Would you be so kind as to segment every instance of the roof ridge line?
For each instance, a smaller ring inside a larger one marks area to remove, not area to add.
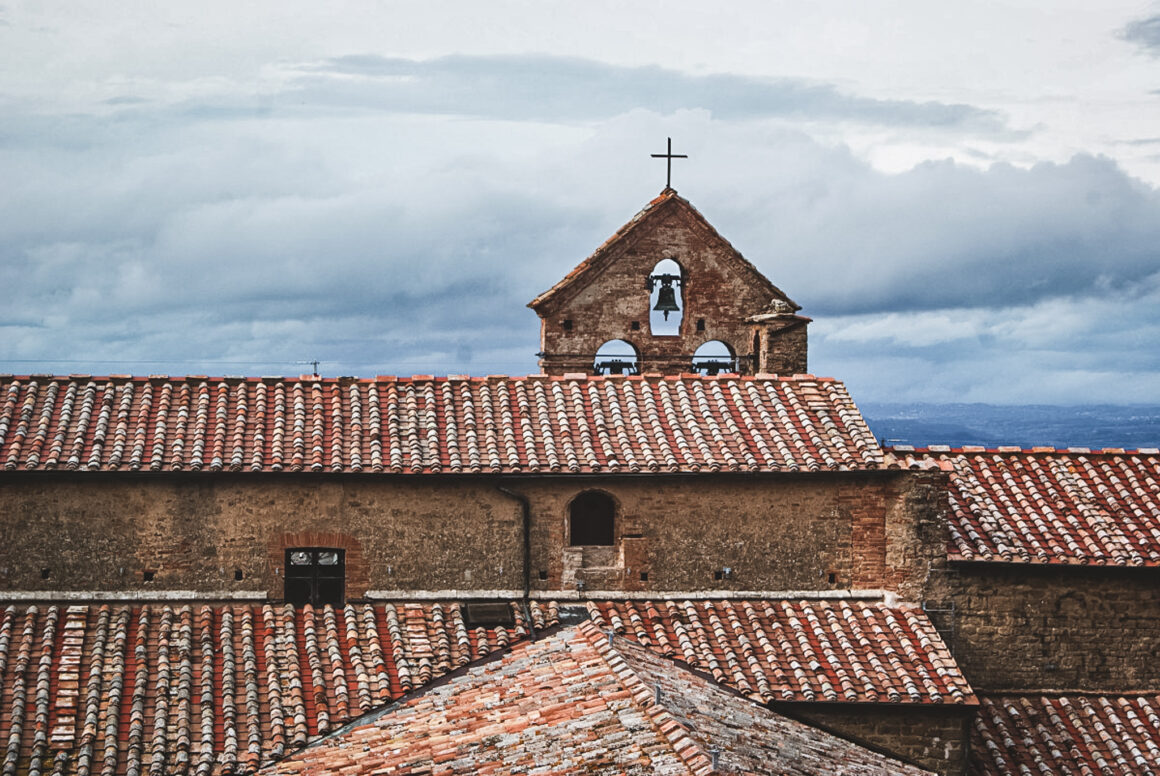
[[[606,638],[592,620],[580,621],[575,627],[629,692],[631,696],[649,718],[656,730],[672,748],[674,753],[694,774],[705,775],[715,773],[711,759],[702,749],[690,730],[671,713],[662,703],[658,702],[644,681],[628,664],[613,645],[614,636],[610,633]]]

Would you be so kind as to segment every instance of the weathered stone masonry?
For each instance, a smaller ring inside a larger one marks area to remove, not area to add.
[[[347,597],[357,599],[370,590],[521,590],[523,583],[523,528],[520,504],[498,487],[523,493],[530,501],[531,581],[532,590],[575,590],[579,581],[588,590],[757,590],[890,589],[917,601],[942,547],[937,499],[929,497],[937,476],[884,471],[859,473],[674,475],[554,477],[296,475],[230,474],[10,474],[0,492],[0,510],[9,517],[0,529],[6,552],[0,582],[8,590],[135,590],[265,591],[273,599],[281,598],[283,550],[296,546],[332,546],[347,550]],[[594,489],[611,494],[618,506],[613,547],[583,549],[568,546],[568,504],[580,493]]]
[[[946,617],[932,617],[969,680],[979,691],[1066,690],[1121,692],[1160,690],[1160,569],[988,563],[954,563],[946,574],[934,574],[933,599],[954,606],[952,629]]]
[[[541,318],[541,368],[545,374],[590,373],[594,357],[600,346],[612,339],[625,340],[639,352],[641,373],[677,374],[692,371],[692,356],[699,346],[714,339],[726,343],[736,357],[740,374],[771,373],[789,375],[808,372],[806,329],[809,319],[793,314],[799,307],[755,269],[687,202],[668,189],[562,281],[529,304]],[[673,259],[681,268],[683,309],[677,335],[657,335],[650,331],[650,296],[644,282],[663,259]]]

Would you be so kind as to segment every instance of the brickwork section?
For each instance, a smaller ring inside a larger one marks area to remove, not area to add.
[[[978,691],[1070,689],[1110,692],[1154,690],[1160,687],[1160,595],[1160,573],[1150,569],[1046,568],[1009,564],[963,564],[939,586],[945,591],[939,601],[954,602],[953,634],[942,616],[935,619],[961,668]]]
[[[909,709],[880,706],[867,710],[838,706],[818,706],[806,707],[778,704],[775,708],[830,731],[885,751],[945,776],[959,776],[964,773],[967,764],[969,733],[977,707],[957,707],[942,709]]]
[[[765,590],[886,589],[900,592],[904,600],[922,600],[930,565],[944,563],[945,528],[941,521],[943,502],[938,499],[939,474],[874,475],[781,476],[633,479],[593,478],[580,488],[556,481],[522,481],[513,486],[528,496],[532,506],[532,587],[537,590],[573,589],[579,580],[586,590]],[[594,565],[567,576],[564,562],[568,548],[568,504],[584,488],[610,493],[617,502],[616,545],[610,565]]]
[[[431,478],[328,477],[322,482],[308,475],[151,475],[145,476],[9,475],[0,494],[0,539],[8,549],[0,570],[0,590],[126,590],[265,591],[274,599],[282,598],[284,550],[296,546],[338,547],[347,551],[347,598],[359,599],[369,590],[522,589],[523,533],[521,504],[497,489],[498,484],[525,493],[531,504],[531,585],[536,590],[574,589],[581,580],[587,590],[753,590],[888,589],[902,591],[908,600],[920,600],[930,564],[939,562],[946,539],[927,535],[939,526],[937,504],[926,497],[932,474],[883,472],[871,474],[845,474],[621,478],[494,480],[483,477]],[[589,488],[609,493],[617,504],[614,547],[572,548],[568,536],[569,503]],[[564,571],[568,553],[579,555],[569,578]]]
[[[0,509],[7,519],[0,523],[0,539],[8,549],[0,566],[0,590],[265,590],[273,599],[282,599],[284,550],[294,546],[339,547],[347,552],[347,598],[359,599],[369,590],[521,589],[522,585],[522,523],[519,505],[485,481],[460,481],[451,489],[444,481],[427,479],[330,478],[323,482],[301,477],[162,475],[141,478],[65,476],[10,478],[0,490]]]
[[[688,203],[669,188],[549,291],[529,303],[541,317],[541,369],[549,375],[592,371],[594,354],[607,340],[620,339],[629,342],[640,355],[642,373],[678,374],[691,371],[693,354],[703,343],[718,339],[731,347],[743,375],[756,373],[759,359],[754,352],[754,334],[761,328],[768,371],[785,374],[806,372],[806,319],[790,314],[797,307],[746,260]],[[671,258],[681,265],[685,282],[679,290],[684,304],[678,333],[672,336],[653,335],[649,330],[650,296],[645,283],[659,261]],[[773,300],[784,302],[791,325],[754,325],[747,319],[764,311]]]

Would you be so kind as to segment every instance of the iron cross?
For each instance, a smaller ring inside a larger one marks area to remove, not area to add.
[[[675,158],[688,158],[688,156],[683,154],[672,155],[672,147],[671,136],[667,140],[667,154],[650,154],[654,158],[666,158],[666,163],[667,167],[666,174],[666,188],[671,188],[671,161]]]

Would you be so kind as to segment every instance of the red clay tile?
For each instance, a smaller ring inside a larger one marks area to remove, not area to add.
[[[412,473],[817,471],[874,469],[884,461],[876,440],[841,383],[812,377],[561,378],[537,377],[458,380],[441,378],[301,379],[0,377],[0,463],[5,471],[279,471]]]

